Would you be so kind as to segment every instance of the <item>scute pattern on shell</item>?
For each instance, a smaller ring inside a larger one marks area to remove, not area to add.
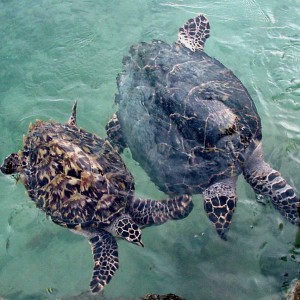
[[[114,216],[123,212],[127,202],[132,196],[134,188],[133,178],[118,155],[109,143],[90,133],[76,127],[67,124],[63,125],[55,122],[48,122],[39,121],[30,126],[30,130],[24,141],[24,150],[20,153],[20,159],[25,167],[21,176],[32,200],[36,202],[37,206],[54,218],[72,224],[76,224],[96,222],[103,225],[108,224]]]
[[[186,48],[177,44],[169,45],[161,41],[154,41],[150,43],[141,43],[132,47],[129,56],[124,59],[123,71],[118,77],[118,84],[119,94],[115,97],[120,109],[117,113],[125,141],[132,152],[134,160],[138,161],[158,186],[169,195],[187,193],[200,193],[210,185],[221,180],[241,173],[241,166],[247,149],[253,140],[261,141],[261,129],[260,120],[253,102],[245,87],[235,75],[217,60],[210,57],[202,51],[193,52]]]

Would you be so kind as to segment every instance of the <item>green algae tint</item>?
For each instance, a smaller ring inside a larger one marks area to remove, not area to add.
[[[22,135],[27,132],[29,123],[39,119],[54,119],[60,122],[67,120],[74,100],[78,99],[78,125],[105,138],[105,125],[117,108],[113,105],[116,91],[115,77],[122,67],[122,59],[132,44],[157,38],[172,44],[177,38],[177,29],[188,19],[202,12],[210,19],[211,36],[206,43],[205,52],[232,70],[248,89],[262,118],[263,142],[266,160],[282,173],[285,179],[300,192],[300,127],[299,123],[300,67],[300,5],[295,0],[265,2],[261,0],[225,1],[129,1],[46,1],[0,1],[0,8],[0,144],[0,156],[1,162],[9,153],[19,150],[22,145]],[[281,217],[268,201],[258,203],[252,190],[243,179],[239,177],[238,188],[239,201],[226,242],[219,239],[204,212],[202,196],[194,196],[195,207],[189,217],[183,220],[145,229],[143,233],[144,249],[119,241],[120,268],[104,292],[105,299],[137,299],[147,293],[175,293],[187,299],[280,299],[289,282],[298,277],[300,269],[299,230]],[[89,246],[85,239],[55,225],[37,209],[26,194],[24,187],[13,179],[0,175],[1,201],[0,224],[0,297],[8,299],[66,299],[87,292],[93,264]],[[137,196],[160,199],[166,196],[154,186],[127,149],[122,156],[135,177]],[[80,299],[89,299],[86,295]]]

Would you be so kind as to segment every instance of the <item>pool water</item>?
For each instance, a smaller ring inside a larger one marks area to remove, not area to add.
[[[295,0],[239,0],[167,1],[99,0],[67,1],[1,0],[0,8],[0,160],[22,147],[22,135],[27,132],[29,123],[39,119],[64,122],[68,119],[73,101],[78,99],[78,125],[105,138],[105,125],[117,108],[114,104],[116,89],[115,79],[122,66],[122,59],[132,44],[159,38],[171,43],[176,41],[178,28],[188,19],[202,12],[210,19],[211,35],[204,50],[230,68],[245,85],[252,96],[262,119],[265,158],[300,192],[300,3]],[[290,281],[300,276],[300,233],[298,228],[284,220],[268,201],[258,202],[252,190],[241,176],[238,181],[239,202],[226,242],[218,237],[205,214],[201,195],[194,196],[195,207],[188,218],[156,227],[147,228],[142,232],[145,249],[119,240],[120,268],[104,292],[105,299],[137,299],[147,293],[175,293],[189,300],[208,299],[238,300],[281,299]],[[69,299],[88,291],[93,262],[87,240],[55,225],[38,210],[25,192],[24,187],[12,178],[0,175],[1,200],[0,219],[0,297],[7,299]],[[167,196],[160,192],[126,150],[122,157],[136,178],[136,195],[146,198],[162,199]]]

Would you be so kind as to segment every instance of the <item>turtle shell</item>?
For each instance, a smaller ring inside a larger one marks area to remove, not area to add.
[[[119,94],[115,97],[119,107],[117,114],[122,130],[123,138],[131,150],[134,159],[138,161],[161,190],[169,194],[200,193],[210,185],[226,177],[238,175],[241,171],[241,167],[249,146],[253,140],[261,140],[261,123],[254,104],[247,90],[234,74],[217,60],[210,57],[202,51],[193,52],[179,44],[169,45],[161,41],[154,41],[150,43],[141,43],[131,47],[129,56],[123,59],[123,70],[119,75],[117,79]]]
[[[114,217],[124,211],[126,204],[132,197],[134,188],[133,177],[127,169],[118,154],[114,150],[108,141],[104,141],[95,135],[71,125],[52,122],[37,121],[34,125],[30,126],[29,133],[24,139],[24,148],[19,154],[22,167],[20,174],[29,195],[39,208],[55,219],[71,224],[94,223],[108,225]]]

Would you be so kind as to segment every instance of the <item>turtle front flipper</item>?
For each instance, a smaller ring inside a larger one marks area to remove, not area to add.
[[[208,19],[203,15],[201,13],[200,15],[194,18],[188,20],[183,26],[179,28],[178,37],[178,43],[181,44],[187,48],[194,52],[198,50],[202,51],[204,47],[206,39],[209,37],[210,27]]]
[[[262,195],[270,197],[275,208],[279,210],[282,215],[293,224],[300,225],[300,198],[296,195],[294,190],[286,181],[281,175],[279,171],[275,170],[268,164],[263,160],[263,157],[261,144],[260,143],[249,159],[249,163],[245,167],[243,171],[244,176],[246,180],[252,187],[256,193]]]
[[[207,214],[209,218],[214,225],[217,232],[221,238],[226,240],[226,232],[228,231],[236,205],[237,201],[236,184],[236,178],[232,177],[219,182],[218,182],[210,186],[203,192],[204,200],[204,207]]]
[[[186,195],[182,195],[174,198],[162,200],[161,201],[155,200],[145,200],[138,198],[136,198],[130,203],[129,210],[130,215],[135,222],[143,227],[153,225],[159,225],[169,220],[178,220],[187,217],[192,210],[193,206],[192,200],[190,196]]]
[[[107,132],[108,138],[108,139],[115,149],[120,153],[124,152],[123,151],[127,146],[122,134],[121,127],[118,118],[116,114],[113,115],[113,116],[108,122],[105,127]]]
[[[92,278],[90,284],[90,288],[92,293],[97,293],[101,291],[105,285],[109,283],[112,277],[117,270],[119,265],[118,256],[118,248],[117,243],[114,237],[108,232],[100,230],[98,234],[88,240],[90,244],[94,259],[94,265]]]

